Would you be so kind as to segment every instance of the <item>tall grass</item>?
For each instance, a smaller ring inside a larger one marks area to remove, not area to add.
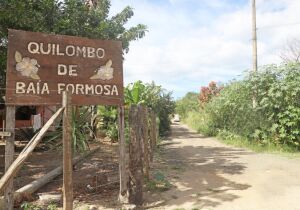
[[[183,122],[189,126],[189,127],[198,132],[204,135],[209,136],[213,136],[217,134],[216,130],[212,129],[210,123],[208,122],[209,120],[209,116],[203,111],[192,111],[187,113],[187,117],[183,119]]]

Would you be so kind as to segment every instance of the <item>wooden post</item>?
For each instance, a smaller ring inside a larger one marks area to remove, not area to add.
[[[144,174],[147,180],[149,180],[150,176],[149,175],[149,144],[148,125],[148,119],[147,108],[144,106],[139,105],[138,109],[139,109],[140,118],[141,122],[140,122],[142,130],[142,144],[143,158]]]
[[[156,118],[157,118],[156,113],[153,112],[153,117],[152,115],[153,121],[154,132],[153,130],[154,134],[154,148],[158,147],[157,146],[158,131],[158,128]]]
[[[130,137],[129,150],[129,160],[130,180],[129,199],[130,203],[132,203],[139,206],[142,205],[143,201],[143,169],[141,157],[141,137],[142,139],[141,127],[140,123],[138,109],[135,105],[130,107],[129,118]]]
[[[63,99],[62,103],[65,108],[63,115],[63,210],[72,210],[73,208],[73,190],[72,169],[72,129],[71,125],[72,121],[72,113],[71,98],[70,93],[66,92],[63,92]]]
[[[15,106],[7,106],[6,109],[6,131],[11,133],[10,137],[6,137],[5,143],[5,171],[7,171],[10,166],[13,162],[14,160],[14,150],[15,130],[15,110],[16,112]],[[5,203],[4,205],[6,210],[13,210],[14,202],[13,196],[14,192],[13,183],[13,179],[11,179],[8,183],[5,189],[4,194]]]
[[[96,139],[96,125],[94,124],[95,120],[95,119],[97,116],[97,107],[98,106],[94,105],[92,106],[91,107],[91,114],[92,112],[90,123],[91,130],[90,133],[90,138],[92,139]]]
[[[152,162],[153,161],[154,151],[156,147],[157,135],[156,117],[156,116],[152,109],[150,113],[150,123],[151,121],[150,130],[150,142],[151,154],[150,158]]]
[[[158,146],[158,141],[160,136],[159,131],[160,121],[158,116],[157,115],[156,113],[155,115],[155,129],[156,133],[155,144],[156,149]],[[156,120],[157,118],[159,122],[159,124]]]
[[[128,165],[126,152],[127,150],[125,139],[125,125],[124,116],[125,118],[124,106],[120,106],[119,108],[118,106],[118,121],[119,141],[119,172],[120,184],[119,201],[124,204],[129,202],[128,197],[128,183],[129,179],[128,174]]]
[[[256,0],[252,0],[252,38],[253,50],[252,48],[253,52],[253,71],[256,72],[257,72],[257,62],[258,64],[257,59],[257,35],[256,18]]]
[[[2,177],[1,176],[0,183],[0,192],[2,192],[7,186],[7,185],[16,174],[30,155],[41,140],[44,135],[49,128],[61,113],[64,109],[65,108],[60,108],[47,122],[42,128],[29,142],[24,148],[17,158],[13,162]]]
[[[152,113],[153,112],[150,108],[149,113],[150,124],[149,127],[150,127],[149,131],[150,143],[149,141],[150,147],[149,145],[150,151],[150,160],[152,163],[153,159],[154,152],[153,149],[153,141],[154,137],[153,132],[153,128]]]
[[[252,42],[253,48],[252,46],[253,56],[253,72],[256,74],[258,66],[257,55],[257,35],[256,18],[256,0],[252,0]],[[254,90],[252,101],[253,105],[252,104],[253,108],[256,108],[257,104],[256,94],[256,90]]]

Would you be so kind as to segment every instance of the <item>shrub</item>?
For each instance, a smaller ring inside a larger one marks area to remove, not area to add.
[[[113,106],[98,106],[97,109],[97,121],[96,125],[97,129],[103,131],[107,137],[108,137],[114,142],[118,140],[118,128],[117,126],[118,112],[117,108]]]
[[[284,145],[300,149],[300,63],[292,63],[279,66],[273,65],[264,66],[256,73],[247,74],[241,81],[233,81],[226,85],[220,92],[217,97],[212,97],[210,101],[204,105],[202,110],[196,112],[193,110],[187,115],[186,122],[193,127],[207,135],[215,135],[221,132],[223,137],[226,132],[226,138],[232,136],[239,136],[240,139],[246,139],[256,144],[267,145],[271,144],[281,147]],[[256,96],[257,106],[253,109],[252,100],[253,96]]]
[[[82,107],[77,109],[73,108],[72,111],[72,124],[71,122],[72,130],[72,146],[74,151],[82,152],[88,150],[89,148],[88,140],[89,136],[92,131],[91,125],[89,123],[91,120],[92,113],[90,111],[88,107]],[[63,132],[62,121],[61,121],[54,131],[48,131],[43,139],[45,143],[53,148],[61,147],[62,145],[62,138]]]
[[[199,110],[201,111],[193,111],[189,112],[187,116],[183,121],[193,129],[207,136],[211,136],[216,135],[216,131],[210,123],[209,115],[203,110]]]
[[[174,113],[175,107],[175,103],[172,98],[172,93],[165,90],[160,86],[156,85],[154,82],[150,83],[144,83],[141,81],[136,81],[136,82],[128,84],[124,91],[125,104],[127,108],[132,105],[143,105],[152,109],[156,113],[158,125],[159,133],[161,136],[167,133],[170,128],[171,121],[170,120],[170,116]],[[98,106],[97,111],[97,116],[95,120],[96,127],[100,130],[113,141],[118,141],[118,112],[116,107],[112,106]],[[125,137],[127,141],[129,141],[128,118],[128,113],[126,110],[125,115]]]
[[[182,119],[185,119],[187,116],[189,112],[194,111],[198,111],[200,106],[198,98],[200,96],[196,93],[192,92],[188,92],[184,97],[176,101],[176,113],[180,115]]]
[[[153,110],[157,115],[159,122],[159,133],[161,136],[166,134],[169,131],[171,122],[169,117],[174,113],[175,109],[175,103],[172,97],[172,93],[167,91],[160,86],[155,84],[154,82],[145,84],[140,81],[137,81],[128,85],[125,89],[125,101],[126,105],[133,105],[142,104]]]
[[[210,114],[217,128],[227,130],[239,135],[259,141],[264,144],[270,141],[275,144],[280,145],[285,144],[299,147],[300,109],[300,64],[290,64],[288,65],[278,66],[272,65],[263,67],[258,73],[247,75],[244,80],[231,83],[224,88],[219,97],[214,98],[208,105],[206,109],[209,110]],[[251,100],[254,92],[258,103],[257,108],[252,108]]]
[[[202,86],[201,89],[199,97],[200,102],[202,107],[210,101],[214,96],[218,96],[220,92],[222,89],[222,87],[218,87],[217,83],[213,81],[211,81],[208,86],[209,87]]]

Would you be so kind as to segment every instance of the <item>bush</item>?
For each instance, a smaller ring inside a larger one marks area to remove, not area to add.
[[[162,136],[166,135],[169,130],[170,130],[171,120],[170,118],[173,113],[174,115],[175,107],[175,103],[172,98],[171,93],[172,92],[163,92],[161,95],[160,100],[156,103],[158,104],[154,104],[153,109],[157,114],[157,116],[159,120],[159,132],[160,136]]]
[[[125,101],[126,105],[135,105],[140,104],[144,105],[153,110],[156,114],[159,121],[159,134],[162,136],[166,134],[169,131],[171,122],[170,117],[174,113],[175,109],[175,103],[172,97],[172,93],[167,91],[160,86],[155,84],[154,82],[145,84],[140,81],[137,81],[128,85],[125,89]]]
[[[233,82],[224,87],[219,96],[212,99],[212,101],[205,106],[204,111],[207,117],[209,126],[211,130],[215,130],[215,133],[221,130],[228,130],[239,135],[250,137],[254,130],[258,129],[267,123],[262,117],[258,111],[252,108],[252,93],[249,89],[247,84],[243,80],[238,82]]]
[[[200,93],[199,98],[201,106],[202,107],[204,107],[210,100],[216,96],[218,96],[220,92],[222,89],[222,87],[218,87],[217,83],[213,81],[211,81],[207,87],[203,86],[202,85]]]
[[[103,106],[99,105],[98,107],[97,105],[97,117],[96,128],[104,132],[106,136],[110,138],[112,142],[114,142],[118,141],[118,127],[117,123],[118,117],[118,111],[116,107],[114,106]]]
[[[75,108],[72,109],[72,115],[71,119],[72,119],[71,125],[72,131],[72,145],[73,151],[82,152],[89,150],[89,143],[88,145],[89,135],[93,132],[91,126],[89,123],[91,120],[92,114],[89,109],[89,108],[84,106],[77,109]],[[63,134],[62,119],[58,126],[56,126],[54,131],[48,131],[44,137],[44,142],[49,146],[53,148],[57,148],[62,146],[62,136]]]
[[[199,111],[200,104],[198,98],[199,97],[198,93],[190,92],[188,92],[184,97],[176,101],[176,113],[180,115],[182,119],[185,119],[187,116],[189,112],[194,111]]]
[[[224,129],[245,137],[256,140],[264,144],[271,142],[278,145],[287,144],[287,145],[299,147],[300,109],[300,103],[299,99],[300,93],[300,68],[299,64],[291,64],[280,66],[271,65],[263,68],[256,74],[250,74],[246,76],[244,80],[237,82],[233,82],[226,86],[221,92],[220,97],[216,97],[206,107],[217,129]],[[252,102],[253,92],[258,103],[256,108],[252,108]]]
[[[216,135],[216,131],[210,124],[210,122],[209,115],[206,114],[204,110],[203,110],[196,112],[197,111],[193,111],[189,112],[187,116],[183,121],[193,129],[202,134],[207,136],[211,136]]]
[[[133,105],[143,105],[152,109],[156,113],[159,132],[161,136],[166,134],[169,131],[171,122],[169,117],[174,113],[175,107],[175,103],[172,98],[172,93],[165,90],[160,86],[156,85],[154,82],[150,83],[144,83],[141,81],[137,81],[129,84],[124,90],[125,104],[127,108]],[[115,143],[118,139],[118,114],[117,107],[113,106],[97,106],[97,116],[95,119],[95,127],[99,129]],[[127,142],[129,139],[128,110],[125,113],[125,136]]]
[[[284,145],[294,148],[300,149],[300,63],[293,63],[279,66],[273,65],[266,66],[262,68],[255,74],[251,73],[246,75],[241,81],[233,81],[223,87],[219,95],[214,97],[198,112],[191,110],[185,119],[187,123],[200,132],[209,135],[216,135],[220,133],[227,138],[232,135],[235,139],[240,138],[261,145],[276,145],[280,147]],[[254,95],[258,105],[253,109],[252,101]]]

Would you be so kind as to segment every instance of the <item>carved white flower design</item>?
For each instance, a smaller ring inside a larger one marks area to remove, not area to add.
[[[112,61],[110,60],[108,60],[106,64],[102,66],[101,66],[96,70],[96,74],[90,77],[90,79],[94,79],[109,80],[113,79],[113,73],[114,69],[110,66],[112,66]]]
[[[36,59],[32,59],[28,57],[26,57],[22,58],[22,56],[17,50],[15,53],[15,59],[17,63],[16,66],[16,71],[20,72],[21,75],[25,77],[29,77],[36,80],[39,80],[40,78],[37,73],[38,72],[39,64],[38,64]]]

